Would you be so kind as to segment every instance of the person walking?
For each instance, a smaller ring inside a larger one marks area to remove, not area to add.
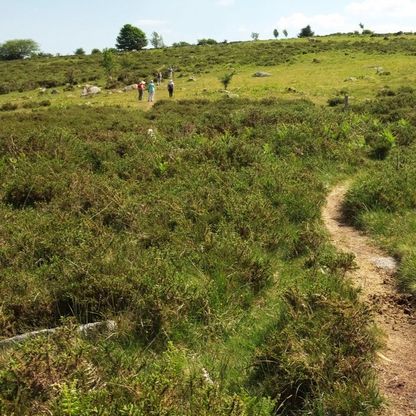
[[[147,87],[148,93],[148,102],[153,102],[156,88],[154,83],[153,80],[151,80],[148,85],[148,89]]]
[[[145,87],[145,81],[140,81],[138,85],[138,98],[140,102],[143,98],[143,94]]]
[[[172,79],[170,79],[168,83],[167,88],[169,93],[169,97],[173,97],[174,87],[174,83]]]
[[[159,71],[157,74],[157,85],[159,85],[160,87],[163,77],[162,72]]]

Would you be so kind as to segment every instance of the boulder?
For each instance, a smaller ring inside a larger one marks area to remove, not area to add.
[[[269,77],[273,75],[267,72],[259,71],[253,74],[253,77]]]

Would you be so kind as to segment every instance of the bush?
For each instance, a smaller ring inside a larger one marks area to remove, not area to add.
[[[17,109],[18,108],[18,104],[14,103],[6,102],[7,103],[2,104],[0,108],[0,111],[13,111]]]
[[[334,97],[329,99],[328,98],[327,104],[328,102],[328,106],[333,107],[344,104],[344,98],[342,97]]]
[[[314,294],[303,296],[293,290],[286,293],[286,307],[280,318],[276,328],[272,330],[265,342],[257,351],[252,378],[259,387],[261,394],[276,400],[276,407],[281,415],[314,413],[323,408],[329,414],[338,414],[349,415],[368,410],[368,407],[379,405],[379,399],[375,390],[363,386],[353,393],[349,387],[350,379],[360,380],[371,366],[371,356],[376,347],[375,339],[366,332],[367,320],[367,312],[363,306],[358,311],[340,299],[330,299]]]

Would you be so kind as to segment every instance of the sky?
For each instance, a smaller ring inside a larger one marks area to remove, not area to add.
[[[198,39],[211,38],[221,41],[250,40],[252,32],[259,33],[259,39],[272,39],[275,27],[281,33],[286,28],[290,37],[296,37],[302,27],[310,25],[313,31],[318,35],[359,30],[359,23],[364,24],[364,28],[380,33],[404,31],[416,32],[416,0],[274,0],[159,0],[152,2],[131,0],[0,0],[0,44],[9,39],[33,39],[39,44],[42,51],[49,53],[72,54],[76,49],[81,47],[88,53],[94,48],[114,47],[121,27],[128,23],[141,28],[149,39],[153,31],[159,33],[167,46],[180,41],[196,43]]]

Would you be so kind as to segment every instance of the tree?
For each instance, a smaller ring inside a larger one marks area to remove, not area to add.
[[[275,28],[273,31],[273,36],[274,34],[275,39],[277,39],[279,35],[279,31]]]
[[[121,29],[119,35],[116,40],[117,40],[116,47],[120,50],[126,51],[139,50],[147,46],[148,42],[145,33],[140,29],[136,27],[129,24],[125,24]]]
[[[162,48],[165,46],[163,40],[162,36],[157,33],[158,32],[153,32],[152,35],[150,42],[154,48]]]
[[[181,42],[176,42],[172,44],[172,47],[179,47],[190,46],[191,44],[187,42],[183,41],[179,41]]]
[[[39,46],[36,42],[31,39],[16,39],[14,40],[9,40],[4,43],[0,45],[0,59],[5,60],[10,60],[21,59],[32,56],[39,50]]]
[[[286,38],[288,37],[288,32],[285,28],[282,33],[283,33]]]
[[[220,81],[223,85],[225,90],[226,90],[233,77],[235,73],[233,70],[233,72],[227,73],[223,75],[220,79]]]
[[[202,38],[204,39],[200,39],[197,41],[197,45],[213,45],[218,43],[217,41],[211,38]]]
[[[74,53],[76,55],[81,56],[85,55],[85,50],[82,48],[77,48]]]
[[[111,77],[113,71],[115,66],[115,60],[113,51],[109,49],[104,49],[102,55],[102,59],[101,64],[103,67],[107,76]]]
[[[91,55],[96,55],[101,53],[101,50],[97,48],[93,48],[91,51]]]
[[[302,28],[298,36],[300,38],[306,37],[310,37],[314,36],[314,33],[311,29],[310,25],[305,26],[307,27]]]
[[[255,41],[257,41],[259,37],[259,33],[255,32],[252,32],[251,34],[251,38]]]

